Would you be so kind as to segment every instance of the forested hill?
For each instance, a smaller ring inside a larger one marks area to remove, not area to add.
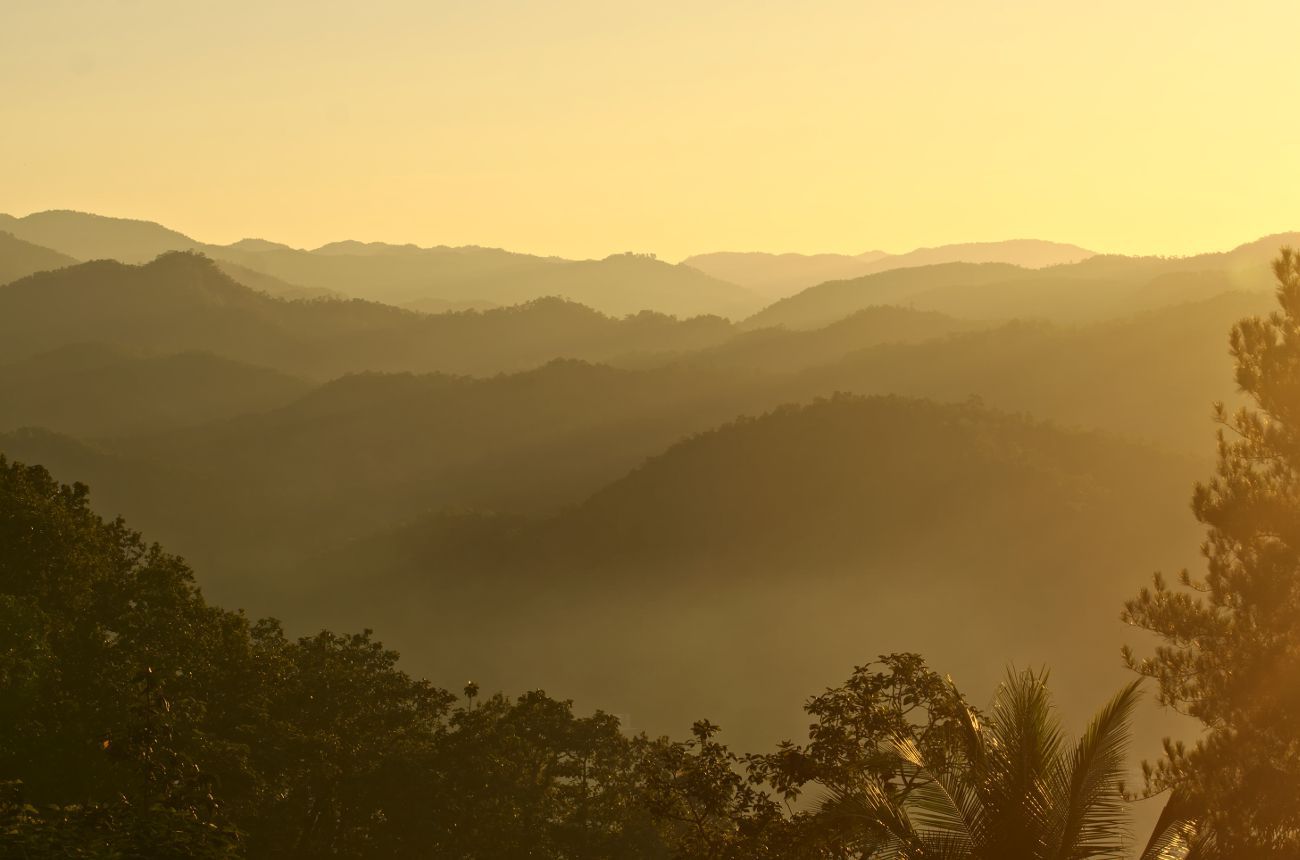
[[[1097,436],[1067,432],[967,405],[943,406],[904,399],[839,397],[743,420],[682,442],[569,510],[541,520],[457,514],[434,516],[316,559],[302,569],[298,582],[310,582],[319,622],[349,617],[382,626],[420,668],[435,673],[463,664],[507,687],[526,674],[559,688],[590,693],[654,727],[696,696],[729,722],[762,710],[769,696],[830,678],[835,657],[865,640],[888,647],[907,640],[978,677],[990,676],[1003,659],[1043,659],[1082,685],[1111,684],[1120,676],[1114,656],[1115,606],[1144,570],[1193,553],[1197,531],[1184,513],[1195,463]],[[301,607],[308,598],[300,586],[283,598]],[[969,636],[981,641],[978,655],[962,645]],[[792,729],[774,717],[773,731]]]
[[[1265,297],[1245,294],[1158,310],[1129,320],[1076,327],[1015,323],[904,344],[880,344],[856,351],[854,345],[934,326],[937,332],[960,323],[911,311],[874,310],[820,332],[759,331],[662,366],[628,370],[568,360],[513,374],[477,379],[450,375],[356,374],[312,388],[284,374],[202,354],[142,355],[110,347],[75,346],[0,368],[0,451],[93,482],[105,514],[123,513],[201,564],[223,596],[266,569],[268,559],[291,564],[306,554],[444,508],[537,513],[576,503],[682,437],[784,404],[842,392],[902,394],[960,403],[975,397],[994,407],[1206,457],[1214,444],[1208,404],[1235,396],[1224,333],[1233,319],[1266,309]],[[829,361],[792,373],[771,372],[821,358]],[[59,432],[5,433],[27,425]]]
[[[77,260],[71,257],[38,245],[24,241],[4,231],[0,224],[0,285],[22,278],[37,272],[56,269],[75,264]]]
[[[714,316],[683,320],[648,312],[618,320],[561,299],[542,299],[511,308],[425,315],[365,301],[281,301],[238,284],[203,255],[172,252],[139,267],[103,260],[30,276],[0,288],[0,362],[8,362],[79,342],[102,341],[160,352],[207,351],[226,358],[259,364],[321,379],[359,370],[428,370],[481,374],[532,367],[556,357],[601,359],[644,350],[691,349],[717,342],[731,330],[728,322]]]
[[[615,316],[649,310],[682,315],[721,314],[744,316],[759,308],[764,301],[752,292],[684,265],[672,265],[641,254],[615,254],[599,260],[572,260],[515,253],[493,248],[398,245],[349,241],[332,243],[313,250],[297,249],[275,242],[247,239],[227,245],[206,244],[155,223],[67,211],[48,211],[17,218],[0,215],[0,230],[80,260],[112,259],[138,265],[170,251],[202,251],[244,284],[282,296],[336,295],[400,305],[434,302],[472,302],[498,305],[518,304],[553,294]]]
[[[868,306],[893,303],[974,320],[1040,318],[1063,322],[1095,321],[1206,298],[1232,291],[1272,292],[1271,261],[1283,245],[1296,244],[1300,234],[1278,234],[1246,244],[1230,251],[1177,258],[1094,256],[1075,263],[1034,270],[1002,264],[957,263],[888,271],[853,279],[823,283],[776,302],[743,322],[745,328],[758,328],[782,325],[796,329],[823,326]]]
[[[193,351],[169,355],[148,354],[120,346],[83,343],[73,344],[0,367],[0,432],[31,425],[83,438],[157,433],[273,408],[305,394],[311,387],[305,380],[269,369]]]
[[[744,321],[744,327],[754,329],[775,326],[794,328],[814,328],[826,325],[870,306],[906,304],[916,292],[949,287],[965,288],[992,283],[1012,281],[1032,276],[1031,271],[1008,264],[994,263],[979,264],[951,263],[934,266],[893,270],[846,281],[831,281],[805,290],[776,302]]]
[[[702,254],[687,258],[684,263],[725,280],[748,287],[774,300],[827,281],[850,279],[895,269],[960,262],[969,263],[1006,263],[1032,269],[1077,262],[1092,256],[1094,252],[1069,244],[1037,240],[1010,240],[991,242],[965,243],[917,249],[900,254],[872,251],[854,255],[824,253],[808,255],[793,253],[721,252]]]

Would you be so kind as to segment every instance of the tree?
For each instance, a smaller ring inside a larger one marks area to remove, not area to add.
[[[210,790],[218,759],[230,751],[210,739],[207,704],[222,674],[238,675],[243,667],[230,667],[226,645],[244,631],[242,617],[206,606],[183,562],[146,543],[120,521],[105,522],[89,510],[87,487],[58,485],[45,470],[0,459],[0,726],[0,778],[6,785],[0,801],[0,846],[7,852],[39,856],[40,846],[49,844],[51,856],[94,856],[143,841],[157,846],[157,856],[225,856],[235,849],[236,831]]]
[[[843,825],[847,843],[864,857],[939,858],[946,860],[1075,860],[1127,857],[1127,811],[1121,788],[1132,713],[1139,696],[1138,681],[1127,686],[1093,717],[1083,735],[1074,744],[1066,744],[1047,691],[1046,674],[1011,673],[1000,687],[987,721],[970,714],[963,724],[964,756],[934,763],[913,737],[899,735],[889,746],[906,779],[901,783],[863,779],[856,785],[834,790],[823,804],[820,814]],[[1186,824],[1179,820],[1155,841],[1144,858],[1182,857],[1186,847]]]
[[[1274,265],[1279,309],[1266,317],[1245,319],[1233,328],[1229,342],[1238,384],[1251,403],[1231,414],[1217,403],[1218,461],[1214,477],[1196,487],[1193,512],[1209,531],[1202,549],[1208,568],[1202,581],[1182,571],[1177,589],[1160,576],[1125,607],[1125,619],[1162,637],[1166,643],[1142,660],[1125,650],[1131,668],[1158,681],[1158,701],[1200,720],[1206,734],[1191,747],[1166,741],[1164,757],[1148,770],[1148,791],[1173,790],[1178,800],[1206,816],[1225,857],[1300,857],[1300,256],[1285,248]]]

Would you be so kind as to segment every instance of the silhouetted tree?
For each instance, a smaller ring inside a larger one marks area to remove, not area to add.
[[[1148,790],[1173,789],[1180,803],[1190,804],[1210,818],[1221,852],[1235,858],[1300,856],[1300,256],[1286,248],[1274,265],[1279,309],[1267,317],[1246,319],[1233,328],[1230,341],[1238,385],[1254,404],[1229,415],[1221,404],[1215,407],[1220,425],[1216,476],[1195,488],[1194,515],[1209,528],[1203,548],[1208,573],[1199,582],[1183,570],[1178,590],[1160,576],[1126,607],[1126,620],[1162,636],[1166,643],[1144,660],[1125,652],[1132,667],[1159,682],[1159,700],[1202,721],[1207,733],[1191,748],[1167,741],[1165,755],[1148,773]]]
[[[963,755],[932,760],[912,736],[901,734],[886,746],[904,775],[902,781],[881,781],[865,776],[854,785],[833,788],[819,814],[842,825],[845,843],[862,857],[961,860],[1054,860],[1128,857],[1127,811],[1121,790],[1132,712],[1138,700],[1138,681],[1129,685],[1093,717],[1079,741],[1067,745],[1051,704],[1044,673],[1012,672],[1001,686],[986,720],[969,711],[961,722]],[[1188,824],[1174,821],[1151,846],[1144,858],[1182,858],[1187,848]]]

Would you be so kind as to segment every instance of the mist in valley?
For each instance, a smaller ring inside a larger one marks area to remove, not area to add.
[[[222,3],[207,15],[143,1],[112,12],[72,2],[68,17],[24,3],[0,49],[23,94],[12,110],[33,137],[0,144],[0,411],[0,855],[28,858],[1181,858],[1300,857],[1300,444],[1300,236],[1286,182],[1295,113],[1274,110],[1285,77],[1245,41],[1262,13],[1196,9],[1174,25],[1108,6],[1072,31],[1058,9],[960,11],[934,29],[904,8],[658,10],[383,4],[371,14],[341,3],[310,18]],[[1096,78],[1084,44],[1167,27],[1185,36],[1115,60],[1130,85]],[[1240,62],[1212,87],[1197,49],[1211,31]],[[1223,114],[1212,151],[1190,151],[1197,133],[1202,98]],[[173,98],[168,136],[126,92]],[[983,41],[1042,73],[1027,77],[970,53]],[[1102,121],[1131,131],[1129,151],[1079,130]],[[872,83],[872,111],[839,109],[856,84]],[[1153,69],[1163,63],[1187,78],[1170,91]],[[95,144],[73,126],[117,130]]]

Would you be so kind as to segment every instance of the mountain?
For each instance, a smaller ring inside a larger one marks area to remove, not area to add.
[[[104,260],[31,276],[0,288],[0,362],[10,362],[72,344],[87,342],[113,343],[160,353],[199,351],[321,380],[359,370],[403,370],[482,374],[524,369],[559,357],[606,360],[642,351],[695,349],[721,341],[732,332],[730,324],[718,317],[683,320],[647,312],[617,320],[582,306],[557,299],[543,299],[510,308],[425,315],[365,301],[285,301],[242,286],[221,271],[218,264],[194,253],[171,253],[139,267]]]
[[[61,268],[74,264],[78,261],[68,256],[44,247],[19,239],[10,233],[0,231],[0,285],[7,283],[37,272]]]
[[[865,307],[881,304],[899,304],[973,320],[1039,318],[1070,322],[1102,320],[1169,305],[1205,299],[1230,291],[1272,291],[1271,264],[1281,246],[1300,240],[1300,234],[1279,234],[1221,253],[1172,258],[1148,257],[1094,256],[1080,262],[1034,270],[1002,264],[947,264],[894,270],[850,280],[822,283],[770,305],[744,322],[744,327],[757,328],[781,325],[800,329],[823,325]]]
[[[1095,253],[1074,245],[1036,240],[1009,240],[996,242],[957,244],[918,249],[901,254],[872,251],[857,255],[819,254],[813,255],[722,252],[688,257],[683,263],[719,278],[753,289],[773,301],[826,281],[851,279],[893,269],[954,263],[1005,263],[1033,269],[1072,263],[1091,257]]]
[[[327,299],[346,300],[346,296],[339,292],[317,287],[303,287],[241,265],[227,261],[215,260],[216,267],[235,281],[242,285],[274,297],[293,300],[300,299]]]
[[[1268,313],[1275,301],[1265,293],[1229,293],[1212,299],[1175,305],[1121,319],[1083,326],[1065,326],[1042,322],[1017,322],[914,344],[883,344],[847,354],[837,361],[804,371],[790,381],[790,393],[841,391],[881,394],[892,393],[950,401],[978,397],[991,406],[1047,418],[1067,426],[1085,427],[1160,444],[1170,450],[1208,453],[1212,448],[1212,432],[1206,421],[1212,401],[1234,401],[1237,389],[1228,355],[1228,331],[1242,317]]]
[[[0,230],[82,260],[111,259],[138,265],[170,251],[202,251],[242,284],[285,298],[352,297],[398,305],[429,301],[486,306],[515,304],[557,295],[617,317],[646,310],[688,316],[707,314],[743,316],[762,306],[762,299],[748,290],[707,275],[691,267],[664,263],[643,255],[617,254],[602,260],[569,261],[477,247],[432,247],[341,241],[308,251],[261,239],[244,239],[229,245],[206,244],[152,222],[113,218],[68,211],[49,211],[18,218],[0,216]]]
[[[816,332],[775,330],[746,333],[705,349],[647,353],[626,363],[645,368],[633,370],[561,360],[525,372],[475,379],[443,374],[354,374],[318,387],[299,398],[245,409],[243,415],[167,431],[146,428],[96,446],[109,455],[171,475],[182,490],[161,499],[103,480],[101,490],[129,505],[105,514],[124,513],[205,566],[215,582],[235,589],[240,579],[332,544],[391,528],[422,512],[444,509],[500,511],[533,515],[571,505],[682,436],[707,430],[734,417],[841,392],[919,396],[951,403],[972,401],[1157,445],[1167,451],[1203,454],[1212,448],[1212,429],[1205,420],[1212,400],[1233,401],[1235,386],[1226,356],[1227,330],[1240,317],[1268,309],[1267,296],[1235,293],[1214,300],[1159,309],[1133,318],[1084,326],[1020,323],[965,329],[956,321],[923,312],[878,308]],[[187,532],[175,533],[157,521],[176,514],[180,499],[232,499],[216,512],[194,511]],[[78,435],[72,423],[52,424],[49,414],[18,398],[10,411],[9,426],[46,424]],[[9,455],[61,469],[64,464],[12,449]],[[95,416],[89,411],[76,419],[87,425]],[[6,437],[0,447],[22,444]]]
[[[748,290],[704,274],[689,266],[669,264],[643,254],[616,254],[604,259],[567,262],[540,271],[528,279],[496,286],[492,291],[483,290],[483,298],[500,303],[517,302],[531,295],[559,295],[614,315],[633,313],[645,309],[680,315],[717,314],[734,318],[744,316],[761,306],[761,300]]]
[[[457,301],[444,299],[426,298],[407,303],[401,306],[407,309],[421,313],[436,314],[472,310],[489,310],[500,306],[490,302],[466,301]]]
[[[451,513],[432,517],[322,555],[303,567],[281,600],[313,606],[307,626],[345,618],[382,628],[413,669],[439,679],[455,671],[495,685],[534,683],[612,704],[637,726],[661,731],[689,702],[732,727],[746,715],[765,714],[758,733],[793,731],[801,714],[775,714],[769,704],[833,680],[847,653],[863,661],[891,650],[915,647],[936,664],[992,682],[1007,661],[1044,660],[1076,686],[1061,692],[1065,699],[1119,679],[1116,608],[1153,566],[1192,556],[1198,531],[1185,510],[1193,463],[1096,435],[1078,434],[971,406],[943,406],[904,399],[838,397],[742,419],[678,443],[570,509],[541,519]]]
[[[114,259],[128,263],[144,263],[165,252],[196,248],[199,243],[183,234],[148,221],[108,217],[66,210],[52,210],[15,218],[11,216],[0,217],[0,230],[8,231],[17,237],[81,260]]]
[[[130,437],[99,441],[92,447],[105,457],[171,476],[176,492],[161,499],[119,484],[113,475],[100,479],[106,493],[125,506],[108,513],[129,514],[209,568],[214,586],[229,587],[290,558],[299,559],[326,546],[388,528],[424,512],[453,508],[541,513],[574,503],[684,435],[712,427],[744,411],[768,406],[770,395],[758,375],[677,368],[632,372],[572,361],[558,361],[525,373],[481,379],[442,375],[360,374],[343,377],[298,397],[197,426],[143,430]],[[64,453],[27,450],[28,441],[0,434],[0,450],[62,470]],[[180,533],[158,520],[196,504]],[[214,512],[207,508],[213,498],[237,499],[245,500]],[[72,464],[82,468],[92,456],[78,447]],[[49,407],[17,423],[30,425],[49,415]],[[13,409],[30,408],[30,399],[16,402]],[[69,423],[44,425],[66,432]]]
[[[304,394],[309,386],[305,381],[271,370],[243,364],[200,353],[154,356],[118,347],[88,344],[70,346],[0,367],[0,432],[35,425],[82,438],[148,432],[209,422],[279,406]]]
[[[869,251],[858,255],[745,252],[714,252],[688,257],[681,263],[717,278],[749,288],[771,302],[818,283],[862,276],[873,263],[895,256],[882,251]]]
[[[303,286],[399,305],[432,301],[502,305],[516,304],[543,296],[560,296],[617,317],[647,309],[678,315],[720,314],[742,316],[761,306],[761,299],[745,289],[704,274],[691,267],[665,263],[644,255],[620,254],[600,260],[573,261],[517,254],[495,249],[399,246],[376,243],[339,242],[311,251],[284,249],[237,251],[228,246],[203,249],[212,256]]]
[[[781,327],[763,328],[740,332],[722,343],[689,353],[644,357],[645,362],[665,362],[678,361],[697,367],[743,368],[776,374],[793,372],[832,362],[871,346],[895,343],[916,343],[983,328],[985,324],[953,318],[939,313],[885,305],[865,308],[831,324],[813,330],[794,330]]]
[[[1007,264],[993,263],[950,263],[941,265],[896,269],[852,280],[827,282],[778,301],[745,320],[743,326],[752,329],[779,326],[797,329],[824,326],[871,306],[907,304],[917,293],[944,288],[966,288],[1030,277],[1032,271]]]

